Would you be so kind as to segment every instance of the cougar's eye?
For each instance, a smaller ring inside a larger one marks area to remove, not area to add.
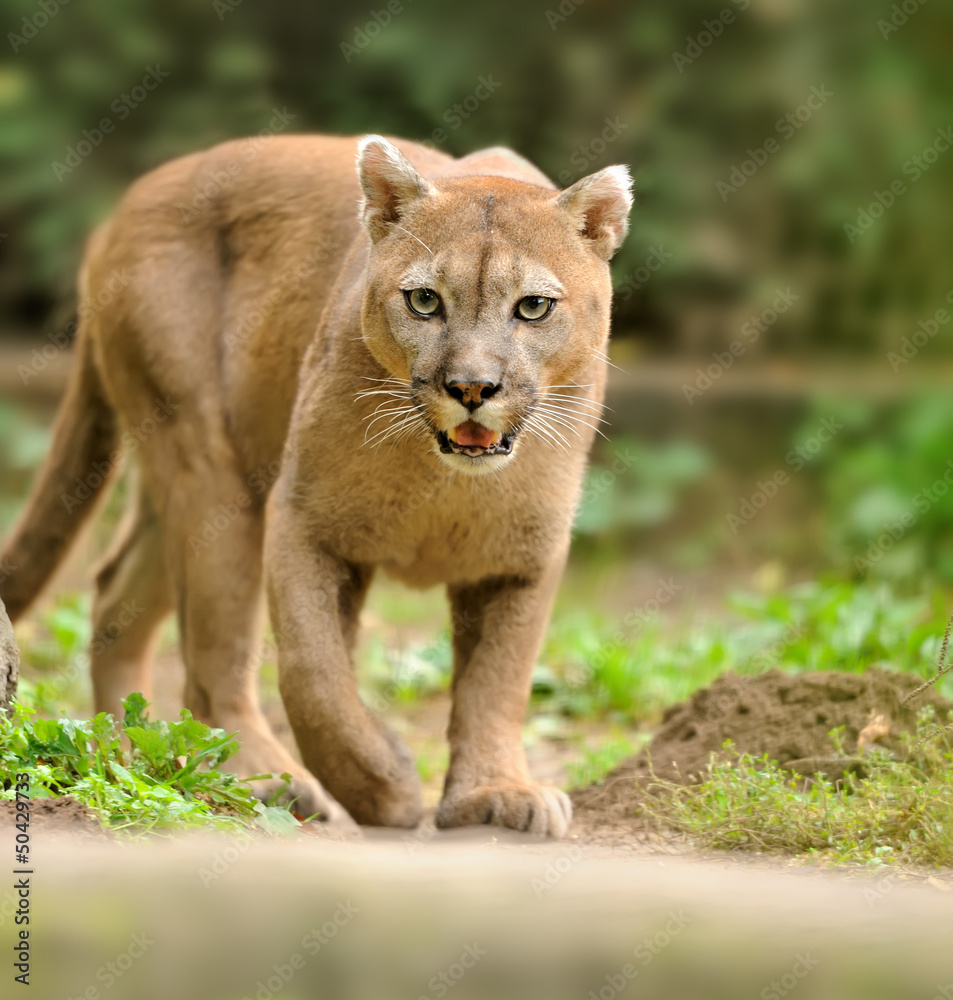
[[[441,302],[439,295],[431,289],[423,288],[415,288],[404,293],[409,308],[415,313],[422,316],[432,316],[440,310]]]
[[[519,301],[516,308],[516,313],[518,317],[524,320],[531,321],[540,319],[549,313],[555,303],[554,299],[541,296],[528,296]]]

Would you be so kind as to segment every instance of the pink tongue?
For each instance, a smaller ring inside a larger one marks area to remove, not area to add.
[[[479,447],[486,448],[491,446],[497,438],[496,432],[470,419],[455,428],[456,441],[460,445],[466,447]]]

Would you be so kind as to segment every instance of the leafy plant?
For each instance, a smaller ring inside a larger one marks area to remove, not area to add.
[[[256,798],[249,782],[219,768],[240,749],[233,735],[204,725],[184,709],[178,722],[155,721],[148,719],[146,698],[136,692],[123,701],[125,716],[120,727],[109,714],[101,713],[89,721],[32,719],[33,711],[19,704],[10,718],[0,716],[0,772],[4,777],[0,798],[14,799],[13,775],[29,773],[32,798],[53,798],[69,794],[93,811],[107,828],[135,837],[180,828],[202,828],[229,831],[252,825],[271,833],[286,833],[299,825],[288,809],[265,805]]]

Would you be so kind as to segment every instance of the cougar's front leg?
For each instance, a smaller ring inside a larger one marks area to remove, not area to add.
[[[351,659],[351,647],[357,614],[370,577],[370,569],[346,563],[314,543],[294,510],[275,501],[268,518],[265,553],[270,611],[278,645],[280,691],[305,765],[360,824],[413,828],[422,815],[420,780],[412,756],[398,738],[361,702]]]
[[[565,561],[561,558],[541,579],[532,582],[509,579],[490,580],[471,586],[449,588],[453,612],[454,654],[453,705],[449,733],[451,759],[442,800],[435,821],[443,828],[475,824],[492,824],[560,838],[566,833],[573,814],[568,796],[557,789],[534,784],[529,777],[522,741],[522,726],[531,684],[531,674],[548,620],[552,599]]]

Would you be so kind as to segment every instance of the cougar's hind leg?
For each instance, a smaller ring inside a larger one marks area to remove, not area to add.
[[[164,557],[162,529],[150,498],[138,482],[132,481],[133,494],[128,515],[118,529],[113,545],[96,575],[96,592],[93,605],[93,634],[89,650],[96,711],[110,712],[118,719],[122,718],[121,700],[135,690],[150,696],[150,668],[160,625],[172,609],[172,593]]]

